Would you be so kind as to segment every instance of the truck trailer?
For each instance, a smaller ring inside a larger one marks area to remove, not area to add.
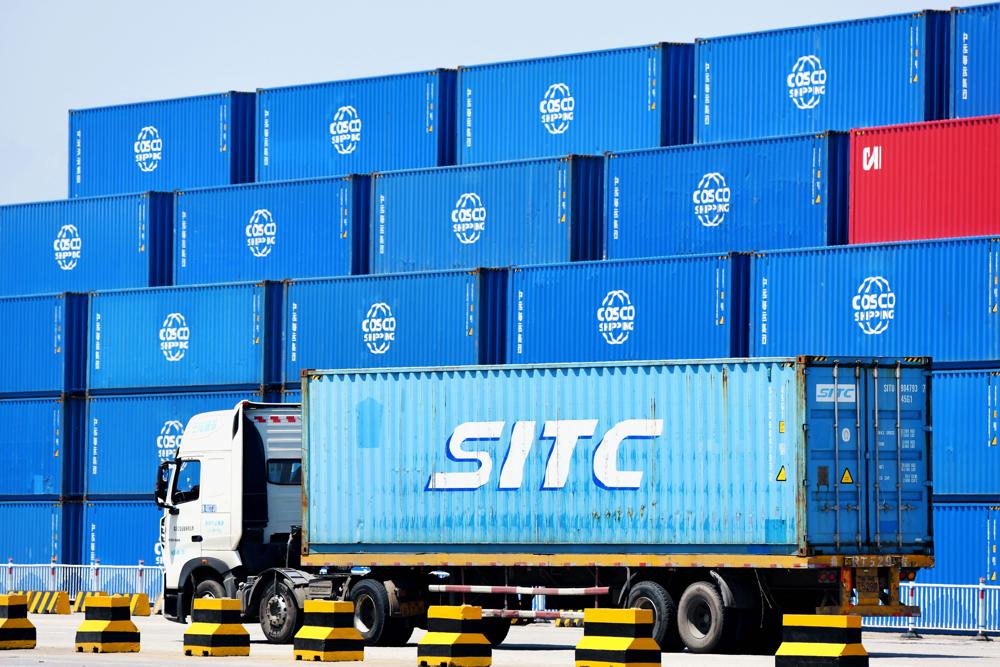
[[[769,650],[779,634],[781,613],[915,616],[920,610],[899,600],[899,585],[933,563],[930,468],[930,379],[928,359],[799,358],[303,372],[301,405],[242,402],[230,410],[198,414],[187,425],[175,458],[160,465],[156,498],[164,509],[161,525],[166,617],[183,623],[196,596],[237,597],[247,622],[259,621],[269,642],[289,642],[302,622],[305,599],[352,599],[356,625],[370,645],[401,645],[424,623],[430,603],[481,605],[491,643],[503,642],[513,618],[559,618],[585,607],[636,607],[653,609],[655,638],[663,649],[702,652]],[[532,609],[532,597],[546,595],[545,610]]]

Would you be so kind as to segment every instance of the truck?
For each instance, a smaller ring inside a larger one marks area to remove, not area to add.
[[[482,606],[487,638],[496,645],[505,639],[512,619],[577,618],[584,607],[639,607],[654,611],[654,637],[663,649],[699,652],[773,650],[783,613],[915,616],[920,610],[901,601],[898,586],[933,564],[930,468],[930,361],[922,359],[800,357],[796,358],[303,372],[301,405],[242,402],[230,410],[198,414],[187,425],[174,459],[162,463],[157,479],[165,583],[164,615],[183,623],[196,596],[238,597],[247,622],[259,622],[269,642],[289,642],[302,622],[305,599],[353,600],[356,626],[370,645],[403,645],[434,603]]]

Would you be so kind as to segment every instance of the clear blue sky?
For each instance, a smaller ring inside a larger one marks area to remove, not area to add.
[[[667,41],[690,41],[694,38],[924,9],[946,9],[953,4],[976,4],[942,0],[692,0],[686,1],[574,0],[422,1],[170,0],[0,0],[0,203],[63,198],[67,193],[67,110],[150,99],[340,79]]]

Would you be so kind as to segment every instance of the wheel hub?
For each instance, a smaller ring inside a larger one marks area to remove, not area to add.
[[[375,622],[376,610],[374,600],[368,595],[360,595],[355,603],[355,628],[362,633],[369,633]]]
[[[266,607],[268,623],[273,627],[282,627],[286,622],[288,614],[288,609],[285,601],[281,595],[272,595],[268,600]]]

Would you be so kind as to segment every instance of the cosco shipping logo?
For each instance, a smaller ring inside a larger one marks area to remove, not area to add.
[[[819,58],[814,55],[806,55],[799,58],[793,66],[787,78],[787,85],[790,99],[799,109],[806,110],[815,108],[820,102],[826,91],[827,72],[823,67]]]
[[[634,329],[636,314],[636,308],[631,302],[629,294],[623,290],[612,290],[607,293],[597,311],[598,329],[607,344],[612,345],[619,345],[625,343],[629,338]]]
[[[864,279],[851,301],[855,321],[866,335],[878,335],[885,332],[894,318],[896,296],[886,278],[879,276],[871,276]]]
[[[356,149],[361,139],[361,133],[362,125],[360,117],[356,109],[352,106],[342,106],[337,111],[329,127],[332,143],[336,151],[340,154],[345,155],[353,153]]]
[[[177,312],[168,314],[165,319],[159,333],[160,348],[167,361],[174,362],[180,361],[185,355],[189,348],[190,338],[190,330],[183,315]]]
[[[568,86],[564,83],[554,83],[548,87],[539,106],[541,121],[548,132],[555,135],[562,134],[567,131],[574,116],[575,101]]]
[[[464,193],[458,200],[451,215],[453,231],[461,243],[467,245],[476,243],[485,230],[486,218],[486,209],[479,195],[475,193]]]
[[[168,420],[164,422],[156,439],[156,446],[159,459],[162,462],[173,458],[176,451],[179,446],[184,431],[184,427],[183,423],[177,420]]]
[[[247,244],[250,251],[256,258],[263,258],[269,255],[275,246],[276,240],[277,226],[270,211],[266,209],[259,209],[253,213],[245,229]]]
[[[152,172],[157,168],[162,156],[162,140],[156,127],[152,126],[145,126],[140,131],[134,145],[134,151],[136,163],[142,172]]]
[[[362,321],[361,326],[363,334],[363,339],[369,351],[373,354],[380,355],[386,353],[395,339],[396,320],[389,305],[382,302],[378,302],[371,305]]]
[[[731,190],[727,185],[724,176],[716,171],[704,175],[700,180],[692,195],[692,200],[694,207],[694,212],[701,225],[707,227],[716,227],[722,224],[730,209],[731,197]]]
[[[61,227],[53,243],[54,258],[60,268],[65,271],[73,270],[77,265],[81,256],[82,246],[82,242],[77,229],[74,225],[66,224]]]

